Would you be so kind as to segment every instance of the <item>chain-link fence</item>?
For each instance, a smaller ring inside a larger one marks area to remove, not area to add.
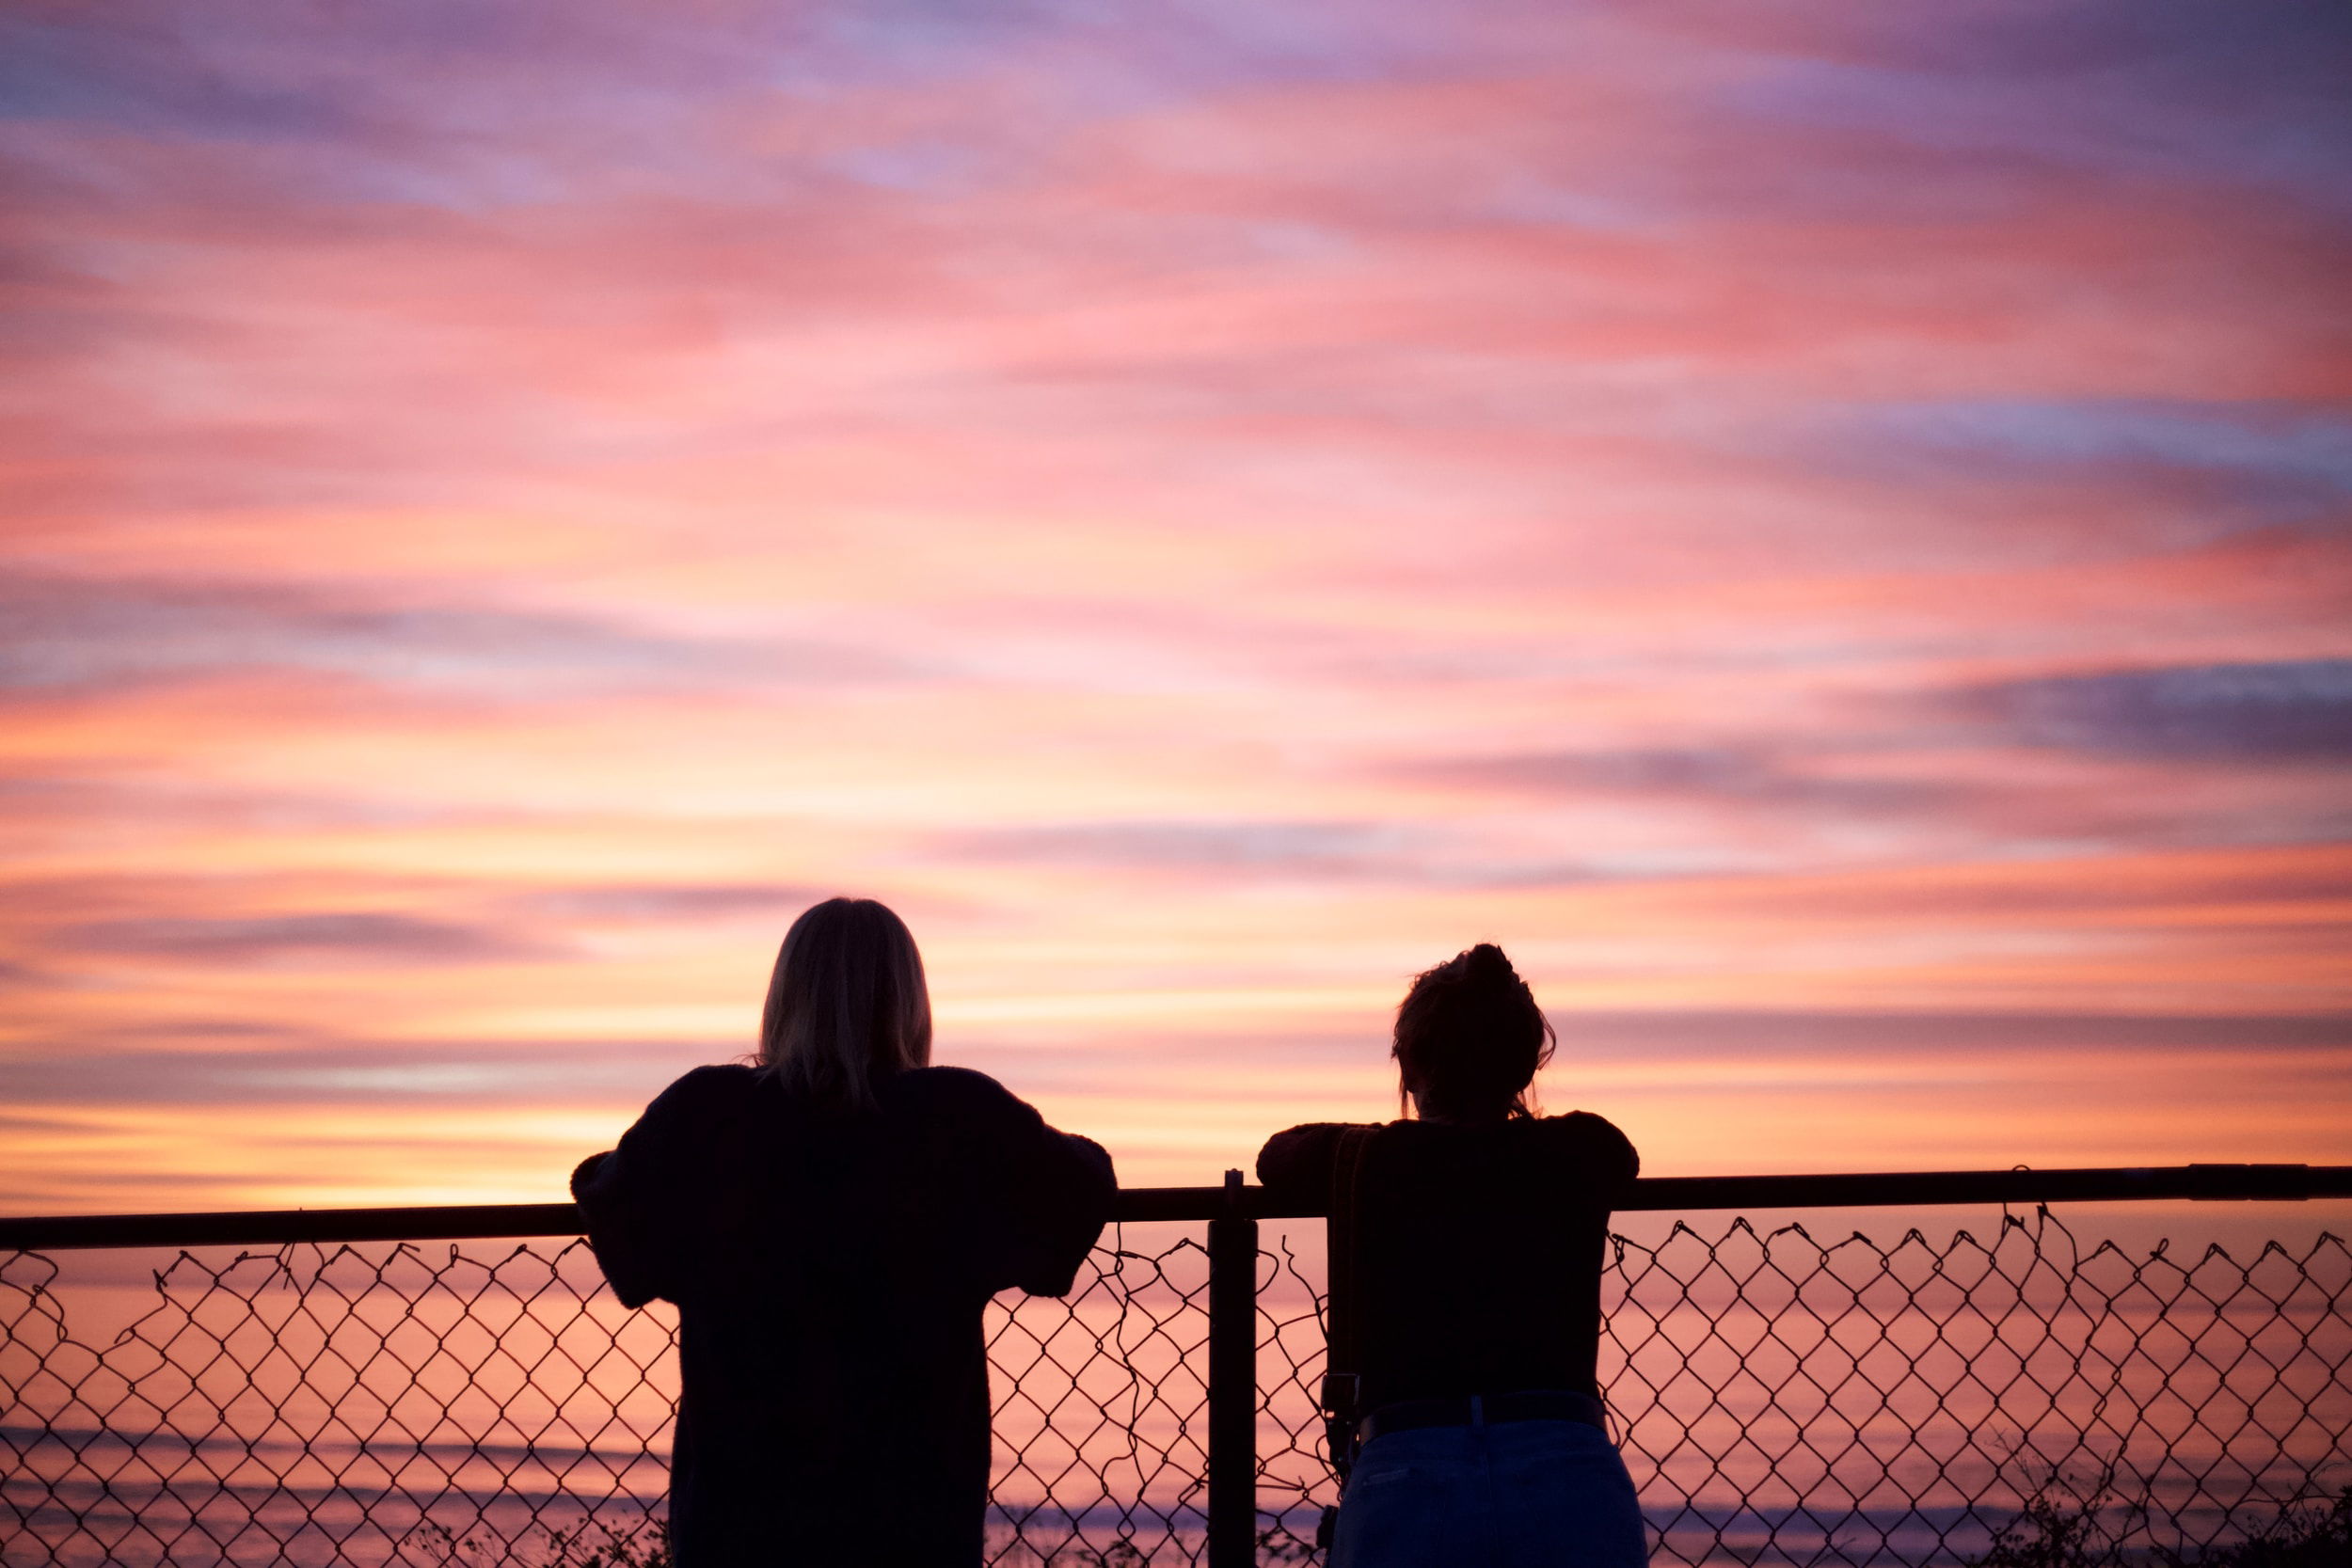
[[[1936,1244],[1915,1230],[1886,1245],[1858,1233],[1823,1243],[1800,1225],[1761,1232],[1741,1220],[1708,1234],[1678,1223],[1655,1245],[1612,1236],[1600,1370],[1617,1439],[1637,1484],[1660,1564],[1945,1564],[1983,1559],[2000,1536],[2052,1563],[2199,1552],[2257,1532],[2352,1485],[2352,1249],[2331,1233],[2296,1251],[2271,1243],[2243,1260],[2218,1245],[2184,1259],[2164,1246],[2136,1257],[2108,1243],[2087,1246],[2044,1209],[1983,1241],[1963,1229]],[[1265,1312],[1268,1432],[1260,1440],[1269,1546],[1302,1547],[1330,1490],[1313,1410],[1323,1336],[1310,1283],[1286,1258],[1299,1308]]]
[[[1609,1402],[1663,1562],[1936,1564],[1984,1557],[2004,1530],[2061,1528],[2081,1550],[2187,1550],[2234,1537],[2352,1481],[2352,1255],[2337,1237],[2246,1257],[2086,1247],[2046,1212],[1979,1238],[1818,1241],[1803,1228],[1675,1227],[1654,1245],[1613,1239],[1603,1361]],[[0,1562],[650,1565],[662,1560],[659,1522],[675,1371],[670,1317],[618,1308],[580,1243],[294,1246],[262,1255],[181,1254],[148,1285],[78,1285],[40,1253],[0,1254]],[[1066,1300],[998,1301],[987,1319],[997,1406],[991,1558],[999,1564],[1136,1564],[1200,1561],[1206,1527],[1209,1257],[1198,1238],[1152,1227],[1106,1236]],[[1331,1483],[1313,1402],[1324,1350],[1315,1227],[1258,1253],[1260,1558],[1305,1561]]]

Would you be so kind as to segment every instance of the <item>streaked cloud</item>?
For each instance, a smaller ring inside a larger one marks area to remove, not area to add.
[[[834,895],[810,886],[743,883],[676,883],[648,882],[547,888],[525,895],[519,903],[531,914],[588,922],[655,922],[758,916],[787,921],[811,904]]]
[[[638,1092],[666,1070],[674,1075],[706,1059],[725,1059],[719,1042],[555,1042],[520,1046],[506,1041],[453,1041],[429,1048],[351,1039],[258,1042],[241,1050],[221,1045],[142,1050],[96,1044],[12,1063],[10,1074],[17,1105],[112,1103],[157,1106],[231,1106],[260,1102],[276,1106],[429,1105],[504,1098],[594,1108]]]
[[[533,952],[532,946],[501,931],[394,913],[360,911],[304,913],[257,918],[133,918],[63,926],[50,933],[49,942],[64,952],[206,965],[404,968],[509,958]]]
[[[1975,694],[2031,743],[2187,759],[2241,760],[2277,764],[2303,761],[2338,765],[2352,757],[2352,659],[2336,658],[2175,667],[2030,678],[1989,688]]]
[[[1592,796],[1715,799],[1760,807],[1778,805],[1869,813],[1920,814],[1951,810],[1966,803],[1972,792],[1949,778],[1931,776],[1925,768],[1910,775],[1876,776],[1850,768],[1841,777],[1834,759],[1816,760],[1811,765],[1726,745],[1711,747],[1663,747],[1592,752],[1536,752],[1407,765],[1406,774],[1451,785],[1544,796]]]
[[[1007,862],[1102,870],[1185,870],[1225,874],[1259,872],[1286,877],[1338,877],[1393,870],[1411,848],[1414,835],[1407,828],[1374,822],[1261,821],[1132,821],[1009,828],[960,836],[943,847],[981,862]]]
[[[598,622],[591,617],[461,606],[372,606],[283,584],[19,578],[0,588],[0,613],[11,627],[0,688],[70,693],[133,683],[244,672],[305,673],[437,690],[462,699],[521,701],[598,692],[699,688],[730,681],[767,684],[904,677],[905,662],[883,651],[805,641],[684,637]]]

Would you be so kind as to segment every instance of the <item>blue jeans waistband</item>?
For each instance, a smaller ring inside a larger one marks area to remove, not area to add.
[[[1367,1444],[1384,1433],[1443,1425],[1469,1426],[1541,1419],[1572,1420],[1606,1431],[1605,1408],[1597,1397],[1576,1390],[1527,1390],[1489,1395],[1475,1395],[1402,1402],[1382,1406],[1362,1418],[1356,1433],[1359,1445]]]

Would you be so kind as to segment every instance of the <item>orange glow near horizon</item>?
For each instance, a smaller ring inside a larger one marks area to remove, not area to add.
[[[2328,40],[2260,6],[2215,40],[2119,11],[2068,24],[1989,5],[1896,16],[1840,7],[1342,8],[1272,27],[1241,6],[1104,26],[1024,13],[692,10],[597,0],[535,24],[213,11],[167,49],[108,6],[23,25],[38,87],[0,128],[13,185],[0,663],[0,1211],[20,1212],[545,1198],[676,1071],[745,1052],[773,944],[801,906],[838,891],[891,901],[925,945],[946,1059],[981,1068],[1113,1149],[1131,1182],[1204,1182],[1294,1120],[1391,1114],[1385,1022],[1410,974],[1482,938],[1505,944],[1561,1027],[1544,1099],[1619,1119],[1656,1172],[2351,1159],[2352,350],[2341,311],[2352,245],[2341,187]]]

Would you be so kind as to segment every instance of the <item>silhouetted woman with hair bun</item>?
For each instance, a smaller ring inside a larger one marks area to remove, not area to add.
[[[1638,1170],[1638,1155],[1616,1127],[1587,1112],[1543,1117],[1529,1103],[1530,1084],[1555,1046],[1552,1027],[1500,947],[1484,942],[1417,976],[1398,1011],[1392,1053],[1400,1070],[1400,1106],[1417,1114],[1383,1126],[1309,1124],[1275,1135],[1257,1158],[1260,1180],[1288,1198],[1331,1206],[1331,1375],[1324,1394],[1333,1452],[1345,1482],[1332,1540],[1331,1568],[1637,1568],[1646,1560],[1646,1536],[1629,1477],[1609,1436],[1597,1373],[1600,1280],[1609,1215]]]
[[[981,1309],[998,1290],[1063,1295],[1109,1213],[1115,1185],[1108,1155],[1089,1140],[1051,1130],[1034,1110],[980,1072],[930,1065],[931,1020],[921,958],[904,924],[880,902],[834,898],[805,911],[785,937],[768,990],[756,1065],[697,1068],[669,1086],[609,1152],[583,1161],[572,1180],[597,1260],[625,1306],[663,1298],[678,1306],[681,1386],[673,1446],[670,1526],[678,1568],[977,1568],[983,1555],[991,1414]]]

